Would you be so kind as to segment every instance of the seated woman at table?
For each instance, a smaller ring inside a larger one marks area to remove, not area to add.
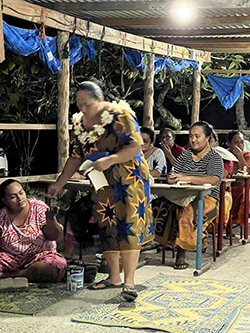
[[[155,139],[155,134],[153,130],[151,128],[147,127],[141,127],[141,134],[143,141],[142,151],[143,151],[145,159],[146,159],[149,169],[149,171],[152,177],[159,177],[166,172],[166,164],[165,157],[163,152],[160,148],[156,148],[154,145]]]
[[[56,241],[61,231],[61,227],[55,217],[56,211],[51,209],[41,201],[37,200],[28,200],[25,192],[20,183],[13,179],[9,179],[0,184],[0,196],[3,208],[0,211],[0,279],[10,277],[26,277],[31,282],[58,282],[64,277],[67,265],[66,260],[56,250]]]
[[[233,165],[234,167],[233,161],[238,161],[236,157],[231,153],[227,150],[223,148],[218,146],[219,142],[218,137],[215,131],[213,129],[209,142],[210,147],[214,148],[221,156],[223,160],[223,179],[229,179],[232,177],[233,169]],[[225,189],[225,208],[224,225],[224,229],[225,229],[229,220],[231,208],[232,208],[232,200],[231,187]],[[215,220],[215,223],[218,224],[219,220],[219,219],[218,215]]]
[[[167,165],[167,173],[171,169],[176,159],[185,149],[182,147],[178,146],[175,142],[175,135],[173,131],[169,128],[165,128],[160,131],[160,132],[157,137],[156,142],[156,146],[161,148],[165,156]]]
[[[209,146],[209,141],[212,131],[211,127],[207,122],[199,121],[190,126],[189,139],[191,148],[183,152],[176,160],[174,164],[174,174],[168,175],[167,180],[168,184],[175,184],[179,181],[188,181],[195,185],[201,185],[209,183],[217,188],[212,189],[210,194],[204,197],[203,225],[202,246],[203,249],[207,247],[207,234],[206,229],[208,225],[218,214],[218,203],[219,199],[218,195],[220,182],[222,178],[223,170],[222,158],[214,149]],[[196,198],[185,207],[181,207],[171,202],[164,197],[160,197],[152,202],[153,212],[155,227],[156,241],[164,246],[168,240],[172,242],[172,247],[177,247],[177,255],[174,269],[185,269],[189,266],[185,261],[185,251],[196,251],[196,246],[198,215],[198,198]]]
[[[237,130],[233,130],[228,133],[227,138],[227,143],[230,152],[234,154],[238,160],[238,162],[234,162],[234,168],[233,173],[236,174],[239,172],[243,173],[250,174],[250,152],[244,150],[244,137],[243,133]],[[240,226],[244,225],[244,205],[245,195],[244,182],[238,183],[240,182],[232,183],[232,192],[233,204],[231,212],[232,214],[232,223]]]

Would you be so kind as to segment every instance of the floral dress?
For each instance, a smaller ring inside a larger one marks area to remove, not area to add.
[[[140,151],[134,158],[126,162],[113,165],[104,172],[109,184],[96,192],[92,186],[93,213],[95,220],[99,226],[99,233],[104,251],[123,251],[140,250],[141,246],[154,238],[154,228],[150,200],[149,168],[143,154]],[[104,111],[107,120],[98,125],[97,130],[86,138],[87,132],[79,129],[79,125],[75,122],[73,115],[74,129],[71,139],[70,146],[70,156],[83,159],[91,154],[102,153],[114,154],[129,146],[138,145],[143,144],[138,123],[134,113],[126,102],[122,101],[118,104],[114,102],[110,105],[109,110]]]

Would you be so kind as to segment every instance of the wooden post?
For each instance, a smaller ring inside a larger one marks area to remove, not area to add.
[[[69,84],[70,76],[69,63],[69,59],[62,59],[63,50],[65,45],[68,40],[69,36],[69,32],[58,31],[58,35],[57,42],[59,58],[61,62],[62,66],[62,70],[58,74],[58,118],[57,122],[58,140],[58,172],[61,172],[63,168],[68,157],[69,151],[69,133],[68,122],[69,100]]]
[[[143,122],[143,126],[146,126],[152,128],[154,127],[153,115],[154,97],[154,54],[152,53],[148,55],[148,60],[147,75],[145,83],[144,92],[144,105]]]
[[[0,63],[2,63],[5,59],[4,42],[3,30],[2,19],[2,6],[0,2]]]
[[[200,92],[201,74],[201,68],[202,64],[203,63],[199,62],[199,69],[195,70],[194,68],[193,77],[193,97],[192,108],[191,121],[191,125],[195,122],[199,120],[200,104]]]

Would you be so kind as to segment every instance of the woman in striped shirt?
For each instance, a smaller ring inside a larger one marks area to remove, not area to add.
[[[200,185],[207,183],[217,187],[211,190],[210,194],[204,197],[203,228],[203,235],[202,248],[208,247],[206,242],[207,236],[206,229],[209,223],[218,215],[219,187],[223,173],[223,164],[221,156],[215,150],[209,146],[209,140],[212,132],[212,128],[206,121],[198,121],[191,126],[189,134],[190,149],[185,151],[177,158],[167,179],[168,184],[175,184],[180,181],[190,182],[191,184]],[[184,269],[189,266],[185,261],[185,251],[196,251],[196,241],[198,218],[198,200],[197,198],[185,207],[181,207],[171,202],[165,198],[161,197],[152,202],[156,235],[155,240],[161,244],[165,245],[167,241],[171,241],[173,247],[177,247],[178,250],[174,269]]]

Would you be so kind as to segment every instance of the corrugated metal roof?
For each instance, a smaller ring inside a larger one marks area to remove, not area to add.
[[[185,19],[174,19],[175,16],[172,10],[172,6],[178,1],[151,1],[145,0],[123,1],[73,0],[28,0],[28,2],[41,5],[64,13],[72,16],[102,24],[117,29],[167,42],[170,40],[178,40],[178,45],[182,39],[185,46],[193,47],[193,41],[202,40],[202,47],[209,51],[209,42],[215,43],[216,38],[219,42],[233,38],[233,42],[237,44],[237,50],[242,42],[242,39],[250,37],[250,32],[246,31],[250,28],[250,3],[245,5],[245,7],[239,6],[243,1],[231,0],[225,1],[207,0],[185,1],[186,5],[193,3],[193,7],[199,7],[194,9],[191,14],[192,20]],[[228,45],[229,49],[233,49],[234,45]],[[246,52],[246,46],[245,44],[242,51]],[[204,47],[204,40],[208,41]],[[200,48],[197,43],[196,48]]]

